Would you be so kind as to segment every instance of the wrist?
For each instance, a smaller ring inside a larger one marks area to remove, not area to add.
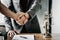
[[[29,14],[27,12],[26,15],[25,15],[28,20],[29,18]]]
[[[13,19],[17,21],[18,20],[18,16],[15,14],[13,17]]]

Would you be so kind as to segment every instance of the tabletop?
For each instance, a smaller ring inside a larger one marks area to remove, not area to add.
[[[44,38],[46,37],[42,34],[36,33],[38,34],[34,34],[34,36],[35,40],[60,40],[60,34],[57,33],[56,35],[54,32],[54,35],[53,33],[51,38]],[[7,39],[8,40],[12,40],[12,38],[8,36]],[[29,34],[27,35],[32,35],[30,34]],[[24,33],[23,35],[25,35]],[[19,35],[20,35],[20,34],[19,33]]]

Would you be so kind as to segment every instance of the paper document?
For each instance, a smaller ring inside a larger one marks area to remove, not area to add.
[[[34,40],[34,35],[16,35],[11,39],[14,40]]]

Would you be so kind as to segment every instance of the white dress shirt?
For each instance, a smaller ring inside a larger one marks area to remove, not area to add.
[[[13,1],[13,5],[16,11],[19,12],[20,12],[20,9],[19,0],[12,0]],[[2,0],[0,1],[7,7],[11,6],[10,5],[11,0]],[[21,31],[23,27],[19,28],[21,29],[16,29],[14,23],[13,19],[11,17],[12,25],[14,28],[14,30],[18,32],[19,34],[20,32]],[[36,0],[35,1],[32,5],[31,7],[27,12],[29,11],[35,6]],[[7,30],[7,32],[10,26],[7,24],[5,25],[8,26]]]

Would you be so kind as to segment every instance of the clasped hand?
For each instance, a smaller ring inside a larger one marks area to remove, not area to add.
[[[23,25],[27,23],[28,21],[29,16],[28,13],[27,13],[20,12],[16,14],[17,18],[16,16],[16,21],[19,25]]]

